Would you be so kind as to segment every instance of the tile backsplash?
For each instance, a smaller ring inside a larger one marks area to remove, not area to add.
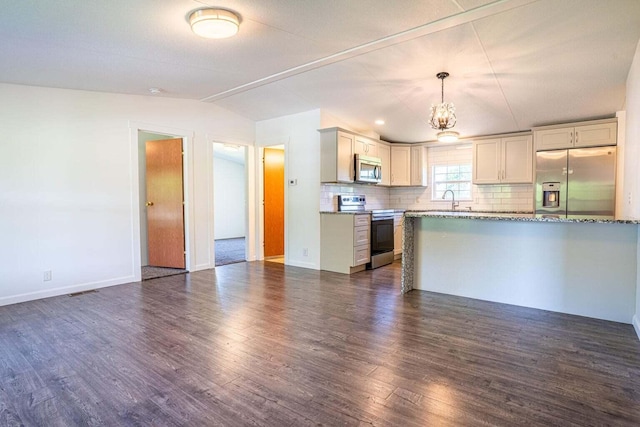
[[[478,211],[513,212],[533,212],[533,184],[518,184],[516,185],[474,185],[472,191],[474,200],[464,200],[460,201],[458,209],[466,209],[470,206],[472,210]],[[411,210],[449,210],[452,202],[448,196],[446,200],[432,200],[431,193],[432,187],[410,187],[406,188],[389,188],[389,208]]]
[[[367,209],[381,209],[390,208],[390,196],[388,187],[382,187],[371,185],[345,184],[322,184],[321,189],[320,211],[337,211],[337,196],[341,194],[363,194],[366,198],[366,205]]]
[[[321,189],[321,196],[320,207],[321,211],[337,211],[337,194],[364,194],[367,201],[367,209],[386,209],[421,210],[448,210],[451,206],[451,200],[431,199],[432,187],[414,187],[392,188],[367,185],[331,184],[322,184]],[[518,184],[516,185],[473,185],[473,200],[460,201],[458,209],[466,209],[470,206],[472,210],[478,211],[513,212],[533,212],[533,184]]]

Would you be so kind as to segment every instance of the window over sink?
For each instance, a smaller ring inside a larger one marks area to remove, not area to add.
[[[472,200],[472,167],[471,163],[463,163],[461,164],[438,164],[432,166],[432,201],[441,200],[445,191],[450,190],[455,194],[455,200],[467,201]]]

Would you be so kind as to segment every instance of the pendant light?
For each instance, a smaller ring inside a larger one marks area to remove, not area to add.
[[[444,103],[444,79],[448,77],[450,73],[444,72],[440,72],[435,76],[441,80],[441,103],[437,105],[432,105],[431,110],[430,126],[441,131],[437,135],[438,142],[453,142],[457,141],[459,136],[458,132],[447,130],[454,127],[456,123],[456,117],[454,103]]]
[[[220,9],[205,8],[194,11],[189,17],[189,22],[194,33],[205,38],[226,38],[235,35],[239,29],[239,17],[231,11]]]

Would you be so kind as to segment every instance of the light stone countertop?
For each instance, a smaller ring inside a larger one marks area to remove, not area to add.
[[[369,214],[371,214],[373,210],[366,210],[364,211],[320,211],[320,214],[327,214],[346,215]],[[388,209],[394,211],[394,213],[398,213],[401,214],[407,212],[407,211],[399,209]]]
[[[409,218],[436,217],[437,218],[470,219],[492,220],[513,221],[544,222],[569,223],[592,223],[615,224],[640,224],[640,220],[620,219],[613,220],[609,219],[586,218],[582,219],[566,218],[549,218],[537,217],[531,212],[490,212],[468,211],[428,211],[406,211],[405,216]]]

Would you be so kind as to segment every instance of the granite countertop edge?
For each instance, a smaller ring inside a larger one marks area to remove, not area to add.
[[[640,224],[640,220],[620,219],[602,219],[592,218],[584,219],[562,218],[549,218],[535,217],[532,212],[485,212],[473,211],[469,212],[461,211],[452,212],[434,211],[406,211],[404,216],[414,218],[428,217],[437,218],[466,219],[495,220],[500,221],[546,222],[559,223],[591,223],[614,224]]]
[[[325,214],[346,215],[362,215],[366,214],[369,215],[373,212],[370,210],[367,210],[363,211],[320,211],[320,214]],[[393,210],[395,214],[396,213],[402,214],[408,211],[405,210],[399,209],[390,209],[388,210]]]

